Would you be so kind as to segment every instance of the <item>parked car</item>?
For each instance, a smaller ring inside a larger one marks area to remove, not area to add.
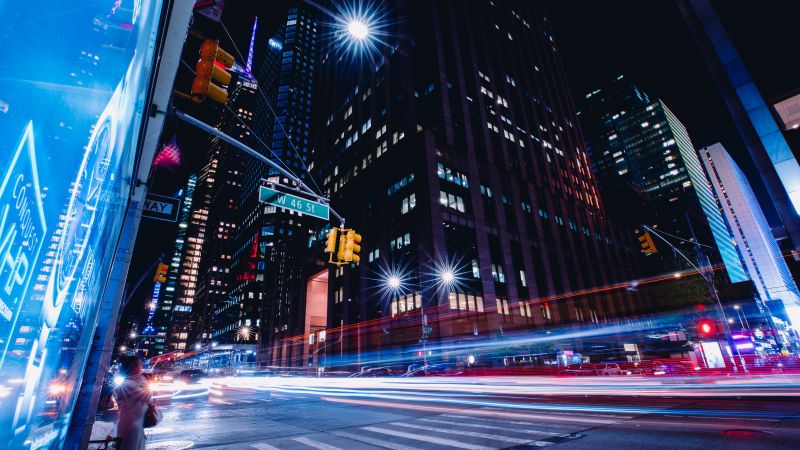
[[[599,376],[617,376],[625,374],[617,363],[598,363],[594,364],[595,368],[595,374]]]
[[[562,375],[575,376],[596,376],[596,367],[589,364],[577,364],[573,365],[567,366],[558,373]]]

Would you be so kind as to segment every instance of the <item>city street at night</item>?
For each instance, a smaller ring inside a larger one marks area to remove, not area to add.
[[[3,40],[0,85],[0,450],[339,450],[518,449],[539,447],[598,450],[800,449],[800,60],[796,56],[798,1],[650,0],[166,0],[0,1]]]
[[[430,378],[422,379],[280,378],[234,378],[213,380],[213,385],[189,386],[190,391],[178,391],[164,410],[164,423],[148,434],[148,449],[212,448],[217,449],[301,449],[316,448],[326,450],[443,448],[480,449],[540,447],[554,445],[567,449],[626,448],[670,449],[679,448],[707,449],[791,448],[800,436],[800,392],[796,377],[783,377],[772,380],[755,379],[733,383],[726,379],[650,381],[639,379],[590,378],[572,379],[526,377]],[[180,398],[194,391],[205,394],[196,397]],[[113,420],[113,412],[98,420]],[[160,393],[172,388],[162,384]]]

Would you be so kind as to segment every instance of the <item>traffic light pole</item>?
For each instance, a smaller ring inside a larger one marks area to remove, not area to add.
[[[684,258],[698,273],[706,283],[718,314],[718,319],[721,323],[729,346],[733,346],[739,359],[745,373],[749,372],[748,371],[740,352],[733,340],[731,331],[720,299],[712,278],[710,275],[706,274],[705,269],[701,269],[690,260],[684,253],[665,238],[659,233],[646,225],[642,227],[656,236],[668,245]],[[697,241],[690,223],[689,223],[694,239],[694,246],[698,256],[698,263],[702,266],[706,267],[708,262],[703,263],[704,256]],[[735,362],[733,365],[734,372],[738,372]]]
[[[345,219],[340,215],[330,206],[328,198],[321,196],[308,187],[301,179],[260,153],[234,138],[211,126],[177,109],[173,109],[172,112],[177,118],[206,132],[217,137],[262,162],[268,166],[276,170],[296,184],[300,189],[301,192],[328,206],[331,215],[340,221],[341,226],[344,227]]]

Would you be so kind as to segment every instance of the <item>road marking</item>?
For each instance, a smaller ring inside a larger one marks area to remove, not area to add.
[[[598,424],[608,425],[620,422],[622,419],[618,420],[602,419],[594,419],[586,417],[575,417],[560,415],[555,415],[533,414],[517,412],[511,412],[503,410],[487,409],[481,408],[483,411],[501,416],[512,417],[534,420],[557,421]]]
[[[394,450],[421,450],[414,447],[408,446],[401,444],[389,442],[378,439],[374,439],[369,437],[363,436],[341,431],[333,431],[332,434],[342,437],[366,443],[377,446]]]
[[[560,436],[564,433],[549,432],[543,431],[512,428],[505,426],[498,426],[479,424],[471,424],[451,421],[426,418],[416,419],[421,421],[468,427],[486,429],[505,430],[519,433],[554,436]]]
[[[511,437],[474,432],[459,430],[447,430],[439,428],[400,422],[393,422],[392,425],[428,431],[450,434],[455,434],[463,436],[468,436],[493,440],[497,440],[507,442],[519,444],[527,444],[532,443],[530,439],[515,438]]]
[[[370,426],[366,427],[362,427],[361,429],[369,431],[393,436],[435,444],[459,448],[469,450],[493,450],[495,448],[478,445],[465,443],[449,439],[430,436],[426,436],[377,427]]]
[[[302,444],[322,450],[342,450],[337,447],[327,444],[310,439],[306,437],[299,437],[291,439]]]
[[[279,450],[278,448],[264,443],[257,443],[253,444],[250,444],[250,447],[252,447],[258,450]]]

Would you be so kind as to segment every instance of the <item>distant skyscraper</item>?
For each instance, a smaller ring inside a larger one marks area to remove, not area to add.
[[[680,11],[686,21],[699,49],[705,60],[750,155],[754,162],[795,249],[800,247],[800,167],[762,96],[750,75],[709,0],[677,0]]]
[[[206,205],[208,216],[197,290],[195,313],[198,328],[191,341],[230,343],[235,341],[244,321],[256,321],[256,316],[241,309],[239,301],[231,296],[231,267],[236,247],[234,240],[240,223],[238,215],[242,191],[242,181],[248,156],[219,139],[214,138],[210,142],[207,180],[213,176],[213,182],[207,182],[202,200]],[[254,111],[258,90],[258,83],[245,70],[238,73],[228,89],[230,93],[228,104],[221,114],[217,129],[242,142],[248,142],[252,139],[251,131],[254,121]]]
[[[259,202],[258,191],[264,180],[290,186],[290,181],[254,158],[248,158],[244,170],[235,246],[232,262],[231,298],[244,313],[236,317],[235,328],[249,330],[249,336],[238,335],[235,342],[259,341],[258,361],[262,364],[298,365],[297,356],[284,340],[304,331],[305,307],[299,303],[301,290],[306,288],[302,275],[302,264],[309,234],[308,220],[297,213]],[[255,102],[253,121],[253,135],[248,142],[262,154],[284,166],[311,185],[306,169],[311,151],[311,117],[312,95],[318,60],[318,26],[316,17],[303,8],[291,8],[284,22],[257,51],[264,52],[263,62],[256,73],[261,92]]]
[[[730,234],[722,239],[735,242],[740,257],[762,300],[767,301],[782,301],[788,316],[796,328],[800,328],[800,293],[790,273],[759,204],[744,174],[722,145],[718,143],[700,150],[699,154],[715,196],[718,207],[724,213]],[[761,303],[762,311],[765,303]]]
[[[148,358],[165,353],[170,350],[167,341],[179,286],[179,278],[183,264],[188,264],[183,255],[186,244],[186,238],[197,180],[197,175],[191,174],[188,178],[186,187],[182,193],[183,200],[178,220],[177,233],[173,247],[172,253],[165,262],[169,265],[166,283],[155,282],[150,298],[150,302],[154,303],[155,309],[152,319],[148,319],[142,332],[143,336],[143,345],[148,351]],[[186,313],[181,309],[175,314],[179,317]]]
[[[644,302],[632,302],[631,293],[618,291],[562,298],[560,294],[588,289],[635,277],[632,267],[633,248],[607,220],[602,207],[549,21],[533,2],[479,2],[438,1],[392,3],[372,54],[351,55],[334,43],[324,49],[321,66],[328,84],[319,109],[319,134],[313,172],[348,225],[363,235],[361,265],[331,269],[328,278],[328,329],[324,337],[328,354],[350,358],[338,364],[358,364],[355,354],[388,355],[412,352],[421,360],[428,352],[441,358],[439,348],[424,350],[426,339],[442,344],[495,339],[515,330],[541,330],[547,327],[609,322],[647,308]],[[314,238],[324,241],[324,228]],[[396,274],[394,290],[388,281]]]
[[[605,87],[587,94],[581,118],[590,147],[590,153],[606,205],[611,211],[617,211],[621,219],[630,214],[628,198],[615,195],[615,188],[622,185],[642,191],[652,203],[642,217],[636,217],[636,221],[657,227],[688,240],[692,235],[686,222],[689,217],[702,240],[714,240],[732,283],[747,279],[732,242],[727,237],[725,222],[715,203],[707,184],[696,152],[684,126],[661,100],[652,100],[637,87],[620,76]]]

